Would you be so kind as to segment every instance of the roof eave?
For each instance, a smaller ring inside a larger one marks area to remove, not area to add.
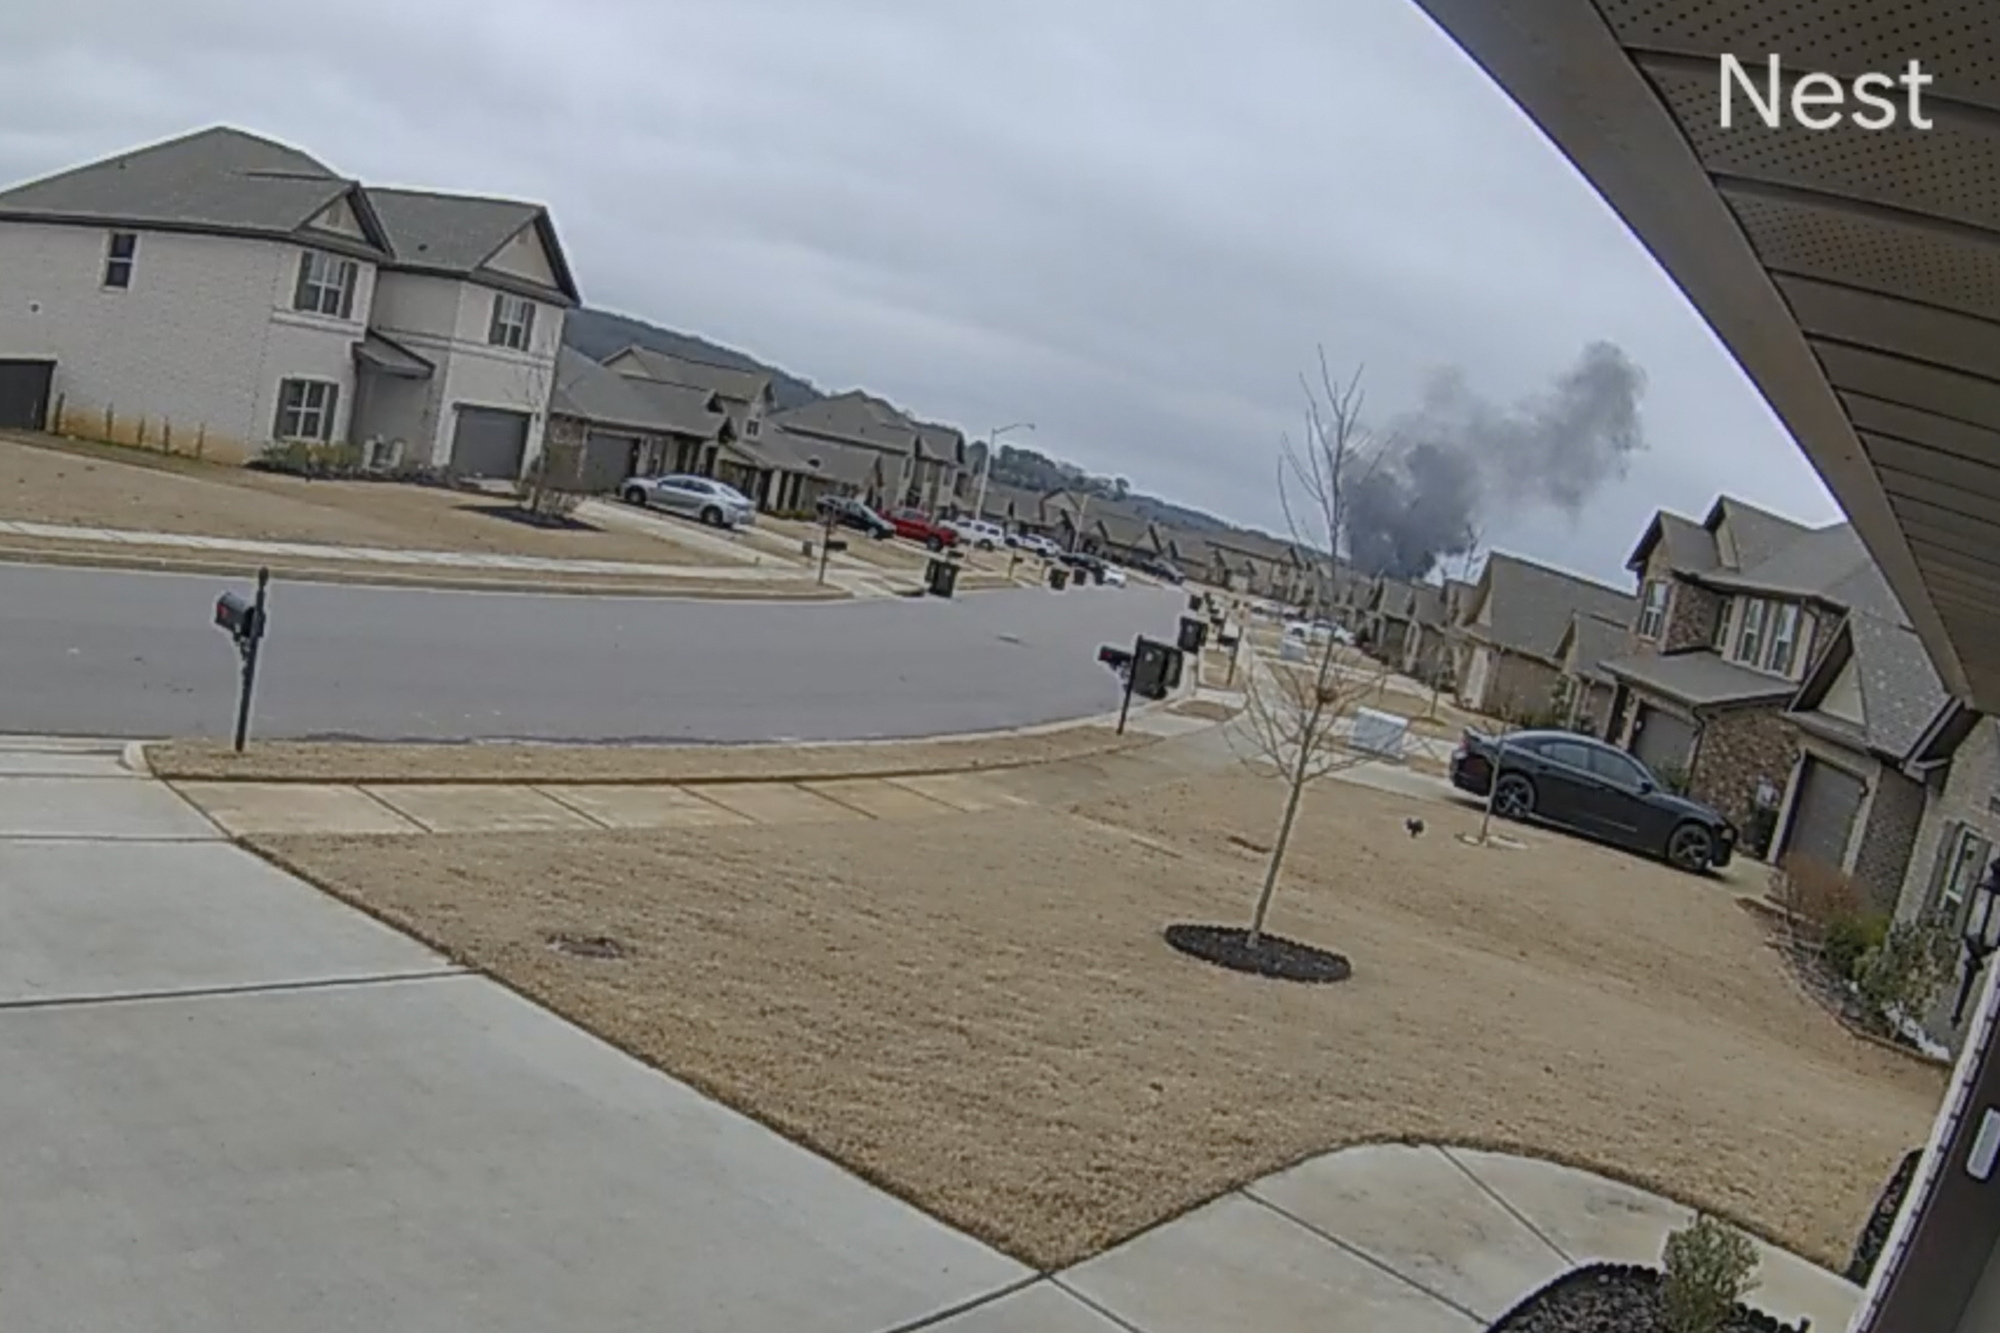
[[[116,215],[59,214],[0,209],[0,223],[10,223],[212,236],[263,241],[275,244],[300,245],[373,262],[382,267],[390,266],[387,251],[339,233],[305,229],[303,225],[289,229],[280,227],[263,228],[204,222],[153,219]]]

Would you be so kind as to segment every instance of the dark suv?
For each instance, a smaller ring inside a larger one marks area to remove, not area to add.
[[[851,497],[825,496],[818,501],[817,509],[822,521],[863,532],[875,539],[884,539],[896,535],[894,526],[864,503]]]
[[[1454,786],[1473,795],[1490,798],[1494,813],[1506,819],[1539,821],[1665,860],[1680,869],[1700,873],[1729,863],[1739,831],[1713,808],[1666,790],[1643,764],[1626,752],[1587,735],[1559,730],[1516,731],[1497,738],[1467,729],[1451,760],[1450,776]]]

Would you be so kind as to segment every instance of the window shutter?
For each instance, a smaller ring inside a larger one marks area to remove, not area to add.
[[[500,345],[503,341],[502,328],[506,297],[503,293],[494,293],[489,328],[489,345]]]
[[[344,281],[342,285],[339,314],[342,319],[351,319],[355,293],[359,276],[358,264],[348,260],[343,266]]]
[[[309,309],[308,300],[308,291],[312,277],[313,263],[313,252],[308,250],[301,253],[299,269],[295,289],[294,308],[300,310]]]
[[[339,384],[329,383],[325,386],[324,405],[321,438],[328,442],[336,441],[339,437],[336,427],[336,420],[340,391]]]

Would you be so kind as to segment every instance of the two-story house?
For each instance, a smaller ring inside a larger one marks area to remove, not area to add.
[[[215,128],[125,153],[0,192],[0,365],[10,391],[0,421],[120,443],[153,445],[221,460],[245,461],[276,442],[368,445],[377,464],[515,477],[538,452],[563,316],[578,295],[547,213],[538,204],[369,188],[298,150],[232,128]]]
[[[1812,666],[1822,658],[1848,611],[1864,611],[1900,622],[1901,611],[1858,536],[1845,523],[1814,529],[1724,496],[1700,523],[1666,512],[1656,515],[1627,563],[1639,582],[1639,607],[1625,654],[1602,665],[1618,683],[1609,736],[1694,797],[1712,805],[1743,827],[1745,852],[1762,857],[1800,753],[1799,731],[1785,714]]]
[[[1498,551],[1489,554],[1479,577],[1464,598],[1453,636],[1451,676],[1459,705],[1469,711],[1521,723],[1559,725],[1567,714],[1570,691],[1563,658],[1575,616],[1582,614],[1622,624],[1630,622],[1636,604],[1630,595],[1574,574]]]
[[[957,428],[916,421],[885,401],[855,390],[766,416],[765,421],[798,441],[811,442],[797,447],[828,448],[866,458],[867,483],[858,490],[871,503],[884,506],[913,505],[935,513],[954,505],[961,498],[965,441]],[[843,467],[855,460],[843,459]]]

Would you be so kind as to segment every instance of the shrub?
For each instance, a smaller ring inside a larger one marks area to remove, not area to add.
[[[1686,766],[1669,763],[1661,763],[1653,767],[1653,773],[1660,786],[1666,791],[1683,796],[1687,795],[1690,776]]]
[[[1895,923],[1888,927],[1882,942],[1863,956],[1854,979],[1863,999],[1883,1017],[1920,1020],[1933,1006],[1953,975],[1955,937],[1942,919],[1932,916]]]
[[[585,497],[582,473],[583,450],[580,445],[552,443],[547,445],[531,466],[523,480],[520,496],[520,505],[540,520],[557,521],[569,519]]]
[[[1739,1303],[1755,1285],[1753,1275],[1759,1262],[1755,1247],[1748,1238],[1710,1215],[1699,1213],[1689,1225],[1668,1235],[1663,1254],[1664,1277],[1661,1288],[1664,1321],[1668,1333],[1719,1333]]]
[[[1889,919],[1879,914],[1839,915],[1824,925],[1821,944],[1822,957],[1835,974],[1849,980],[1858,980],[1862,962],[1870,953],[1880,948],[1886,940],[1890,927]]]
[[[1837,920],[1858,918],[1861,914],[1862,897],[1852,880],[1837,868],[1814,858],[1787,855],[1772,872],[1770,886],[1772,895],[1783,910],[1796,937],[1816,945],[1824,939],[1827,928]]]

